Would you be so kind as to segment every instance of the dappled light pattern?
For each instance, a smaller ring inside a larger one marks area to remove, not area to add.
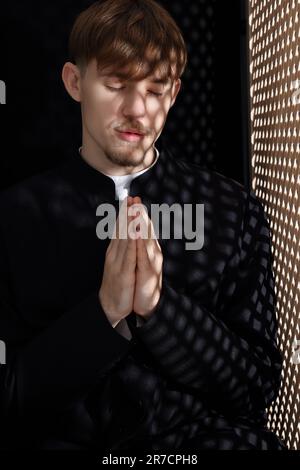
[[[265,409],[276,397],[280,385],[281,359],[276,342],[275,298],[268,224],[261,204],[253,192],[248,193],[237,181],[177,159],[164,147],[157,161],[150,169],[131,181],[130,196],[139,195],[150,213],[152,203],[204,204],[204,245],[199,251],[185,250],[186,239],[159,239],[163,254],[163,288],[160,301],[152,317],[141,326],[137,326],[134,311],[126,319],[133,338],[129,341],[110,325],[98,300],[105,255],[109,240],[99,240],[96,235],[96,210],[100,204],[110,202],[118,209],[113,180],[89,166],[78,153],[56,169],[30,179],[2,193],[0,200],[1,313],[0,318],[1,339],[7,343],[8,363],[1,368],[1,415],[8,420],[6,439],[18,440],[21,447],[112,450],[129,448],[140,449],[282,449],[281,443],[266,427]]]
[[[300,65],[299,57],[300,46],[300,0],[277,0],[273,2],[262,0],[250,0],[251,99],[252,143],[252,159],[253,189],[262,202],[269,220],[272,234],[274,259],[275,291],[278,297],[277,308],[280,347],[283,357],[283,372],[282,385],[276,401],[269,409],[268,426],[293,450],[300,449],[300,402],[299,387],[300,383],[299,364],[300,329],[300,269],[300,244],[299,240],[300,208],[299,192],[300,186]]]

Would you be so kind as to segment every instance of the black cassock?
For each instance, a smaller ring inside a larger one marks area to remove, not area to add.
[[[129,341],[112,327],[101,308],[98,298],[106,252],[110,239],[99,239],[95,230],[98,222],[97,207],[104,203],[113,204],[118,212],[119,207],[112,179],[89,166],[78,153],[56,168],[30,178],[2,192],[0,199],[0,272],[1,290],[0,339],[6,343],[6,364],[0,366],[1,388],[2,448],[81,449],[111,450],[124,449],[162,450],[175,449],[284,449],[283,444],[266,427],[266,409],[276,397],[280,386],[282,359],[276,341],[275,297],[269,227],[263,207],[252,190],[248,191],[239,183],[220,174],[176,158],[163,147],[157,163],[131,182],[130,195],[140,195],[151,217],[151,204],[193,204],[204,204],[204,244],[199,250],[186,250],[187,239],[166,238],[158,234],[164,258],[162,295],[155,312],[142,326],[137,326],[134,311],[126,320],[133,336]]]

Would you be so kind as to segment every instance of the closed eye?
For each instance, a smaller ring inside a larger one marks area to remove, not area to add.
[[[112,91],[116,91],[121,90],[125,87],[116,88],[108,86],[105,87]]]
[[[119,91],[125,88],[125,87],[116,88],[114,87],[106,86],[110,91],[115,92]],[[163,94],[164,93],[160,93],[154,92],[150,90],[149,89],[149,93],[155,96],[162,96]]]
[[[148,92],[156,96],[162,96],[163,94],[164,93],[159,93],[151,91]]]

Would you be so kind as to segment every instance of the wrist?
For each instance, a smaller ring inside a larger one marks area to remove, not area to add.
[[[106,317],[114,329],[116,327],[120,320],[119,316],[118,318],[113,314],[108,311],[104,305],[101,299],[101,297],[99,294],[99,301],[101,308],[103,311]]]

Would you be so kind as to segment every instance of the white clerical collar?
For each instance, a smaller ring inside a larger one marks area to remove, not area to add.
[[[158,150],[155,146],[154,148],[156,152],[156,157],[153,163],[148,167],[138,172],[130,174],[122,175],[109,175],[102,171],[102,173],[114,180],[116,184],[122,181],[131,181],[142,174],[149,170],[149,169],[155,165],[159,157],[159,152]],[[81,154],[82,146],[79,149],[79,154],[82,156]]]
[[[122,175],[110,175],[103,172],[101,172],[113,180],[115,184],[116,191],[116,195],[118,199],[122,200],[129,195],[130,185],[132,181],[132,180],[146,172],[155,165],[159,157],[159,152],[158,150],[155,146],[154,148],[156,152],[156,157],[153,163],[148,167],[138,172],[132,174]],[[81,153],[82,145],[79,149],[79,153],[81,156]]]

